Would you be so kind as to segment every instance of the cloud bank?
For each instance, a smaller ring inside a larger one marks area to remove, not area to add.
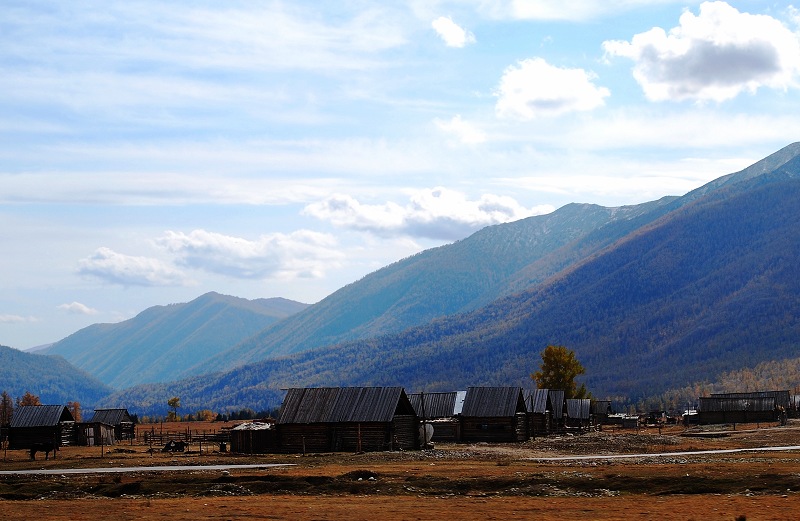
[[[349,195],[334,195],[320,202],[307,205],[303,213],[329,222],[338,227],[370,232],[384,237],[407,235],[442,240],[458,240],[483,227],[550,212],[555,209],[548,205],[532,208],[525,208],[512,198],[484,193],[478,200],[469,200],[463,193],[439,187],[415,192],[406,205],[402,206],[392,202],[378,205],[363,204]]]
[[[634,77],[641,86],[647,98],[652,101],[685,100],[722,102],[734,98],[744,91],[754,93],[761,87],[784,89],[797,86],[797,77],[800,72],[800,42],[798,36],[776,19],[766,15],[754,15],[741,12],[724,2],[706,2],[701,5],[698,16],[687,10],[680,18],[679,25],[667,31],[658,27],[634,36],[631,41],[606,41],[603,45],[607,58],[617,56],[634,60]]]

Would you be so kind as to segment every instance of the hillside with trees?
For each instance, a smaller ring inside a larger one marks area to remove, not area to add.
[[[96,404],[113,390],[85,372],[77,369],[60,356],[50,356],[28,353],[4,346],[0,346],[0,391],[4,391],[14,399],[22,397],[27,393],[37,396],[42,404],[51,405],[67,404],[69,402],[80,402],[86,408]]]
[[[205,378],[192,399],[225,401],[226,394],[235,404],[253,397],[278,396],[281,388],[303,385],[402,385],[414,391],[454,390],[470,385],[531,385],[529,375],[535,368],[537,354],[548,344],[564,345],[575,351],[587,371],[581,381],[596,397],[623,397],[635,401],[764,362],[800,355],[800,171],[799,146],[792,146],[793,158],[777,161],[772,157],[738,174],[727,177],[690,194],[682,201],[670,201],[671,211],[525,291],[510,295],[470,312],[434,320],[424,326],[397,333],[330,346],[284,358],[264,361]],[[150,391],[138,387],[126,395],[136,401]],[[167,385],[182,387],[192,394],[190,380]],[[763,167],[778,164],[772,171]]]
[[[279,298],[249,300],[211,292],[201,296],[188,303],[151,307],[131,319],[119,323],[91,325],[39,352],[60,355],[79,368],[89,372],[108,385],[119,388],[140,383],[171,380],[181,377],[186,368],[204,362],[218,353],[257,333],[272,324],[306,308],[306,304]]]

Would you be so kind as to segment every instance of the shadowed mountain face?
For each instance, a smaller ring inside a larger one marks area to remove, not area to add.
[[[188,303],[151,307],[130,320],[113,324],[96,324],[83,329],[39,352],[60,355],[76,366],[91,373],[107,384],[119,388],[150,382],[166,381],[181,377],[188,366],[202,363],[218,353],[236,344],[275,322],[304,309],[307,305],[283,299],[269,299],[249,300],[212,293],[208,293]]]
[[[450,390],[472,385],[530,385],[529,374],[537,369],[541,350],[548,344],[562,344],[574,349],[587,370],[585,383],[596,395],[638,398],[763,361],[800,356],[800,160],[796,143],[745,170],[717,180],[684,196],[624,209],[621,217],[615,210],[573,204],[548,217],[573,223],[572,237],[552,242],[523,261],[508,262],[515,239],[529,249],[547,240],[530,238],[532,222],[545,237],[555,226],[538,218],[486,229],[461,242],[418,255],[384,269],[342,290],[346,295],[363,295],[358,288],[389,280],[423,280],[439,289],[436,273],[449,264],[465,278],[472,264],[474,278],[483,279],[495,259],[503,258],[492,281],[462,300],[461,314],[444,316],[406,330],[322,347],[281,359],[267,360],[203,379],[203,390],[194,393],[192,399],[223,402],[225,382],[237,381],[237,389],[227,395],[230,402],[274,399],[280,388],[301,385],[403,385],[412,390]],[[231,350],[269,345],[269,336],[301,320],[317,333],[310,318],[324,310],[317,305]],[[349,308],[353,315],[388,317],[391,313],[363,298]],[[407,282],[387,303],[403,302],[416,286]],[[192,393],[190,380],[167,385]],[[448,261],[448,253],[462,250],[480,253],[471,258],[466,252]],[[129,397],[142,397],[150,391],[143,388],[132,390]],[[586,229],[573,224],[595,219]],[[415,270],[430,263],[439,269]],[[491,255],[494,248],[507,248]]]
[[[65,404],[70,401],[79,402],[85,410],[89,409],[113,390],[85,372],[75,368],[60,356],[48,356],[24,352],[8,347],[0,346],[0,391],[6,391],[13,400],[29,392],[40,397],[41,404],[56,405]]]

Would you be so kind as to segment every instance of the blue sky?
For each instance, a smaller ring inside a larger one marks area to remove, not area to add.
[[[24,349],[60,339],[88,324],[124,320],[150,306],[188,301],[210,290],[252,299],[279,296],[312,303],[377,269],[419,251],[463,238],[484,226],[546,213],[572,201],[617,206],[682,194],[713,179],[738,170],[800,138],[800,12],[791,3],[766,1],[704,2],[661,0],[519,0],[288,2],[8,1],[0,14],[0,245],[0,344]]]

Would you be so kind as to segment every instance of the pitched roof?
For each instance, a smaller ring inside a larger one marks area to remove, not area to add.
[[[560,419],[563,417],[564,410],[565,404],[565,390],[557,390],[551,389],[547,392],[552,406],[552,410],[553,418]]]
[[[410,394],[409,398],[414,409],[417,415],[421,418],[423,417],[423,410],[425,419],[448,418],[455,416],[461,412],[466,391],[454,391],[448,392],[417,393]]]
[[[526,412],[522,389],[518,387],[470,387],[467,391],[461,416],[472,417],[506,417],[513,416],[518,412]]]
[[[123,423],[132,423],[133,421],[127,410],[128,409],[95,409],[91,422],[97,422],[112,425],[119,425]]]
[[[14,409],[10,424],[10,428],[23,428],[52,427],[63,421],[74,421],[73,416],[65,406],[61,405],[41,405],[37,406],[20,406]]]
[[[569,418],[586,420],[590,418],[590,399],[566,399],[567,413]]]
[[[390,422],[396,414],[414,414],[414,410],[404,390],[400,387],[351,387],[347,388],[290,388],[283,403],[278,424],[344,423],[361,422]]]
[[[548,402],[549,393],[548,389],[535,389],[530,392],[528,400],[528,411],[532,413],[541,414],[546,413],[548,407],[549,401]]]

